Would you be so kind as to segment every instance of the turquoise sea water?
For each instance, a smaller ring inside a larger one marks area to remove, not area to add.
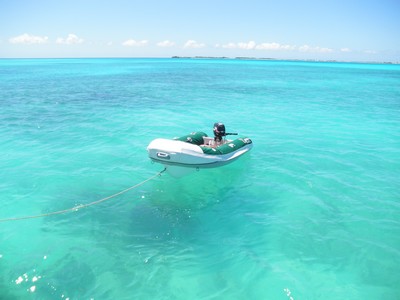
[[[254,149],[233,164],[217,169],[203,170],[178,179],[165,174],[117,198],[76,212],[37,219],[0,223],[0,299],[288,299],[400,299],[400,65],[268,61],[167,59],[28,59],[24,60],[0,60],[0,219],[46,213],[73,207],[103,198],[142,181],[162,170],[162,165],[151,164],[145,148],[151,140],[158,137],[170,138],[199,130],[212,134],[213,122],[224,122],[228,132],[238,132],[253,139]]]

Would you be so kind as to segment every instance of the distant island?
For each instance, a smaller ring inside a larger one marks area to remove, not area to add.
[[[223,57],[213,56],[173,56],[170,58],[177,59],[216,59],[223,60],[221,59],[232,60],[259,60],[278,61],[282,61],[305,62],[316,62],[339,63],[349,63],[372,64],[393,64],[395,65],[400,64],[400,62],[386,62],[370,61],[372,62],[364,61],[351,61],[329,60],[307,59],[285,59],[269,58],[247,57],[229,57],[221,56]]]
[[[223,57],[207,56],[172,56],[172,58],[179,59],[233,59],[252,60],[277,60],[279,59],[269,58],[265,58],[247,57],[229,57],[221,56]]]

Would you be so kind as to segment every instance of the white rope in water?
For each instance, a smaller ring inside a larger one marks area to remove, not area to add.
[[[99,204],[106,201],[116,197],[129,191],[138,187],[155,178],[159,176],[161,176],[162,173],[166,171],[166,167],[165,169],[145,180],[128,188],[114,194],[110,196],[103,198],[102,199],[85,204],[78,205],[71,208],[66,209],[58,211],[47,213],[36,215],[10,218],[0,219],[0,223],[2,222],[15,221],[29,219],[41,218],[44,217],[72,212],[80,210],[80,209]]]

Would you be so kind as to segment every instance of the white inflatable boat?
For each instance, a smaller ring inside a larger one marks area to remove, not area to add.
[[[222,166],[232,162],[250,150],[253,145],[251,139],[246,137],[229,140],[221,137],[209,137],[203,132],[194,132],[190,134],[176,139],[171,139],[157,138],[150,143],[147,148],[149,158],[153,161],[164,165],[169,173],[176,176],[180,176],[193,170],[204,168],[212,168]],[[223,132],[223,136],[229,135]]]

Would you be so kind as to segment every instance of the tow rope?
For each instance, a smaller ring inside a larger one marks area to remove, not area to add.
[[[123,194],[144,184],[147,182],[152,180],[159,176],[166,171],[166,167],[165,169],[143,181],[130,187],[123,190],[107,197],[86,204],[82,204],[74,206],[74,207],[58,211],[51,212],[37,215],[26,216],[18,217],[14,217],[10,218],[0,219],[0,223],[4,222],[15,221],[30,219],[40,218],[55,215],[63,214],[65,213],[77,211],[81,209],[96,205],[116,197]]]

